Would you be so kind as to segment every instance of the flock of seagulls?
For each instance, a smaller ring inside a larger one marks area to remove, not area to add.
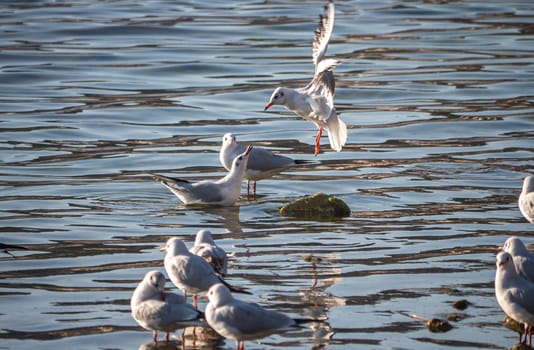
[[[320,153],[320,143],[323,131],[326,130],[331,148],[337,152],[341,151],[347,140],[347,126],[337,115],[334,104],[335,84],[333,69],[342,62],[325,56],[333,30],[335,15],[334,2],[330,0],[326,6],[324,14],[320,16],[319,24],[315,32],[312,48],[312,56],[315,69],[313,79],[305,87],[295,89],[284,87],[279,87],[274,90],[269,101],[263,110],[266,110],[275,105],[283,106],[304,119],[310,121],[316,125],[318,129],[315,140],[315,157]],[[228,172],[226,176],[216,181],[208,180],[192,183],[184,179],[167,177],[160,175],[154,175],[155,180],[161,183],[173,193],[185,204],[202,204],[231,206],[238,200],[242,181],[247,178],[247,196],[250,196],[250,182],[253,181],[253,194],[256,195],[256,181],[272,176],[283,169],[301,163],[285,156],[273,154],[270,150],[248,146],[240,145],[233,134],[225,134],[220,153],[220,162]]]
[[[244,341],[266,337],[271,334],[291,329],[305,322],[321,322],[313,319],[293,319],[280,312],[266,309],[259,305],[235,299],[231,292],[251,294],[244,289],[229,284],[223,279],[227,273],[228,261],[226,252],[216,245],[209,231],[201,230],[197,234],[194,246],[188,250],[184,242],[176,237],[170,238],[161,250],[166,253],[163,265],[169,278],[175,286],[183,292],[183,296],[164,292],[165,277],[159,271],[149,271],[136,289],[131,299],[131,310],[133,318],[144,328],[153,332],[153,341],[157,343],[157,331],[166,332],[165,340],[169,342],[169,332],[203,320],[221,336],[236,341],[238,350],[244,350]],[[242,181],[247,178],[247,198],[250,194],[250,182],[253,181],[253,195],[256,196],[257,181],[270,177],[283,169],[304,163],[288,157],[276,154],[265,148],[240,145],[234,134],[228,133],[223,136],[219,160],[228,173],[221,179],[214,181],[206,180],[193,183],[185,179],[173,178],[155,174],[154,178],[166,187],[185,204],[202,204],[232,206],[239,199]],[[275,105],[282,106],[316,125],[318,130],[315,140],[315,156],[319,155],[322,132],[326,130],[332,149],[339,152],[347,141],[347,126],[337,115],[334,105],[335,82],[332,70],[341,62],[325,56],[333,29],[335,13],[334,2],[330,0],[315,32],[312,54],[315,70],[313,78],[306,87],[295,89],[280,87],[275,89],[264,111]],[[198,311],[198,293],[207,292],[208,303],[203,314]],[[193,305],[187,303],[187,294],[193,294]]]
[[[221,336],[236,341],[237,350],[244,350],[244,341],[262,338],[272,334],[289,330],[307,322],[323,322],[316,319],[293,319],[282,313],[272,310],[268,310],[257,304],[235,299],[231,292],[249,294],[248,290],[228,284],[224,279],[228,271],[228,254],[215,243],[209,230],[201,230],[197,233],[194,245],[189,250],[181,239],[174,237],[169,239],[161,250],[166,252],[163,265],[169,278],[175,286],[183,292],[183,296],[172,293],[165,292],[165,278],[160,271],[149,271],[135,290],[131,299],[131,312],[134,319],[144,328],[153,332],[153,341],[157,344],[157,331],[166,332],[165,340],[169,342],[169,332],[192,325],[208,325]],[[498,303],[506,315],[523,324],[525,331],[519,337],[519,342],[531,347],[534,322],[534,257],[522,241],[514,235],[506,240],[496,257],[495,294]],[[253,148],[238,145],[233,134],[225,134],[223,142],[227,150],[221,153],[221,159],[228,153],[233,152],[237,154],[233,161],[230,174],[240,169],[240,177],[243,178],[246,171],[244,167]],[[529,176],[524,179],[523,187],[518,203],[521,212],[528,221],[532,223],[534,218],[534,206],[533,177]],[[198,293],[206,293],[209,301],[203,313],[198,310]],[[274,161],[289,167],[291,163],[288,158]],[[193,305],[187,303],[187,294],[193,294]],[[267,152],[266,157],[277,157]],[[249,179],[260,179],[251,174]]]
[[[189,250],[180,238],[170,238],[161,250],[166,252],[163,265],[169,278],[175,286],[183,292],[183,296],[165,291],[166,276],[156,270],[148,271],[133,293],[130,304],[132,316],[140,326],[153,332],[153,341],[157,343],[157,331],[166,332],[165,341],[169,341],[169,333],[184,327],[207,324],[223,337],[237,341],[237,350],[244,350],[244,341],[260,338],[296,327],[301,323],[322,321],[314,319],[293,319],[282,313],[234,298],[232,292],[250,294],[247,290],[228,284],[224,279],[228,271],[228,257],[225,251],[216,245],[209,231],[201,230],[197,235],[194,246]],[[314,77],[305,87],[294,89],[279,86],[273,93],[264,110],[276,105],[282,106],[316,125],[318,129],[315,141],[315,156],[319,154],[323,130],[327,130],[330,146],[336,151],[340,152],[347,140],[347,128],[344,122],[337,116],[333,101],[335,90],[333,70],[341,62],[325,56],[333,29],[335,12],[334,4],[331,0],[326,6],[313,40],[313,60],[315,67]],[[275,154],[264,148],[240,145],[233,134],[224,134],[219,160],[228,171],[227,175],[216,181],[207,180],[193,183],[183,179],[154,175],[155,179],[159,181],[180,199],[185,204],[213,204],[227,206],[233,205],[239,199],[242,181],[247,178],[247,196],[250,191],[250,181],[253,181],[253,194],[256,195],[256,182],[274,175],[282,169],[300,164],[291,158]],[[534,257],[518,237],[509,237],[496,257],[495,293],[498,304],[508,316],[525,325],[525,333],[520,335],[520,342],[532,346],[532,329],[534,325]],[[534,178],[529,176],[524,179],[523,188],[519,198],[519,210],[529,222],[534,224]],[[204,312],[199,311],[197,294],[207,292],[208,301]],[[27,249],[20,246],[0,244],[0,248],[4,253],[12,255],[8,249]],[[187,294],[193,294],[193,304],[187,303]]]
[[[307,322],[322,322],[322,320],[310,319],[293,319],[280,312],[266,309],[257,304],[242,301],[233,297],[232,292],[252,294],[244,289],[230,285],[222,278],[227,271],[228,257],[225,251],[216,245],[209,230],[200,230],[197,234],[194,246],[188,250],[184,242],[176,237],[170,238],[161,249],[166,253],[163,264],[166,272],[173,284],[183,292],[183,296],[178,294],[165,292],[166,277],[157,270],[148,271],[135,290],[130,303],[132,316],[140,326],[153,332],[153,342],[158,343],[158,331],[166,333],[164,341],[169,342],[169,333],[178,329],[190,326],[209,326],[223,337],[237,341],[237,350],[244,350],[244,341],[262,338],[275,333],[289,330]],[[197,294],[207,292],[208,303],[203,313],[198,310]],[[193,294],[193,304],[187,303],[187,293]]]

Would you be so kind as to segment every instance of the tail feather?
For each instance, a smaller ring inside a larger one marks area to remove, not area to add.
[[[338,152],[342,151],[342,147],[346,144],[347,138],[347,128],[345,123],[338,117],[334,109],[332,113],[328,119],[326,129],[328,133],[329,141],[331,148]]]
[[[167,184],[169,185],[173,183],[180,182],[188,183],[190,181],[184,180],[186,179],[174,178],[168,177],[156,174],[152,174],[154,179],[161,182],[163,184]]]
[[[232,292],[252,295],[252,293],[243,288],[231,285],[227,282],[222,279],[220,279],[223,284]]]
[[[299,160],[294,160],[295,164],[298,165],[304,165],[313,163],[313,162],[308,160],[304,160],[298,159]]]
[[[325,318],[297,318],[293,319],[297,325],[308,323],[325,323],[327,320],[326,316]]]

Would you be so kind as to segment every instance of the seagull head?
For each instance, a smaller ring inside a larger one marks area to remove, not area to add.
[[[276,105],[285,105],[288,93],[288,89],[281,87],[277,87],[273,92],[269,101],[266,105],[264,109],[264,110],[268,110],[271,106]]]
[[[152,270],[154,271],[149,271],[145,276],[144,281],[149,289],[150,288],[154,294],[158,293],[161,300],[165,300],[165,286],[166,280],[164,275],[160,272],[156,270]]]
[[[530,192],[534,192],[534,177],[532,176],[527,176],[526,178],[525,176],[523,183],[522,192],[525,194]]]
[[[164,247],[160,248],[160,251],[165,251],[167,254],[167,256],[174,256],[188,253],[187,247],[186,247],[184,242],[178,238],[174,237],[170,238],[170,240],[169,238]]]
[[[226,133],[225,135],[224,133],[222,144],[223,142],[223,146],[227,146],[232,145],[237,143],[236,136],[231,133]]]
[[[512,256],[508,253],[504,251],[497,254],[496,259],[496,263],[497,269],[505,269],[512,264],[511,266],[513,266]]]
[[[131,300],[131,304],[132,308],[147,300],[159,299],[160,300],[165,300],[165,293],[164,288],[166,280],[164,275],[160,272],[156,270],[153,270],[146,273],[142,281],[135,290]]]
[[[502,248],[502,250],[508,253],[513,256],[522,255],[524,255],[523,256],[528,254],[528,250],[525,245],[518,237],[512,236],[507,239],[504,244]]]
[[[230,171],[242,171],[243,175],[246,169],[248,158],[253,148],[253,146],[249,145],[244,152],[236,156],[233,161],[232,166],[232,170]]]
[[[217,283],[208,289],[207,298],[209,299],[209,303],[213,304],[215,307],[224,305],[234,299],[230,291],[226,286],[221,283]]]
[[[195,244],[195,245],[199,245],[203,243],[206,243],[211,245],[215,245],[215,243],[211,235],[211,231],[207,230],[199,230],[196,235]]]

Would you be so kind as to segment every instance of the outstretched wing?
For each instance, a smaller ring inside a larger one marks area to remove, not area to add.
[[[315,36],[314,36],[312,52],[313,61],[316,67],[316,74],[317,72],[317,67],[320,61],[325,57],[329,41],[333,30],[335,14],[335,9],[334,5],[333,0],[330,0],[328,4],[325,7],[325,11],[323,15],[320,15],[320,19],[319,24],[315,31]]]

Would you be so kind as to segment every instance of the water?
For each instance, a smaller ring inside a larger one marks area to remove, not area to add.
[[[148,269],[163,269],[160,247],[169,236],[180,236],[190,246],[198,229],[209,228],[226,251],[234,252],[228,279],[233,284],[247,286],[254,295],[242,297],[296,317],[327,316],[329,323],[246,343],[248,349],[347,349],[500,349],[514,345],[518,336],[502,326],[503,313],[497,305],[493,290],[495,251],[509,235],[519,235],[528,244],[534,243],[532,227],[522,217],[516,205],[523,177],[533,172],[534,100],[534,7],[530,1],[337,1],[335,30],[328,53],[344,62],[335,70],[337,81],[336,107],[349,127],[348,144],[341,153],[332,152],[323,137],[323,153],[313,158],[314,126],[277,107],[262,112],[273,88],[281,84],[300,87],[312,77],[311,40],[324,1],[262,2],[83,1],[5,1],[0,4],[1,227],[0,242],[27,246],[28,251],[13,251],[17,258],[0,255],[0,349],[150,349],[151,335],[136,325],[129,313],[129,297]],[[187,208],[151,177],[151,173],[172,174],[193,180],[220,177],[225,173],[218,162],[219,145],[225,132],[234,132],[241,142],[268,147],[293,158],[313,161],[258,183],[258,200],[242,199],[232,208]],[[320,191],[336,195],[349,205],[353,215],[340,221],[302,221],[279,217],[277,209],[291,200]],[[449,333],[430,333],[421,321],[406,317],[407,313],[443,318],[454,312],[463,314]],[[186,337],[185,349],[234,348],[234,341],[206,339]],[[451,306],[452,301],[467,299],[471,305],[460,313]],[[303,257],[310,255],[320,258],[315,269]],[[168,348],[181,347],[179,339]]]

